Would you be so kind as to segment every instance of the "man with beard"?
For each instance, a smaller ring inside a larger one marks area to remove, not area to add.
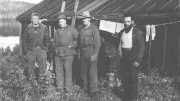
[[[44,74],[45,74],[46,64],[47,53],[49,42],[50,44],[50,35],[46,26],[41,23],[40,22],[40,15],[37,13],[32,13],[31,16],[31,22],[27,27],[23,35],[22,41],[23,49],[23,53],[27,55],[28,61],[28,67],[29,79],[31,78],[35,78],[34,70],[35,68],[35,64],[36,60],[39,67],[40,72],[39,75],[39,79],[42,79]]]
[[[138,78],[138,72],[140,64],[141,64],[145,49],[145,43],[143,35],[143,32],[135,26],[134,25],[134,18],[130,15],[125,15],[124,18],[124,26],[125,28],[118,34],[119,46],[119,54],[121,58],[121,62],[122,66],[120,67],[121,71],[120,69],[122,80],[125,97],[125,101],[137,101],[138,87],[137,88]]]
[[[98,55],[101,44],[101,42],[98,27],[93,24],[90,22],[91,18],[89,11],[84,11],[82,14],[82,19],[83,25],[80,25],[79,28],[79,47],[81,66],[81,77],[83,81],[83,89],[86,93],[87,91],[91,97],[96,96],[97,92],[98,81],[97,72],[97,65]]]
[[[77,30],[73,27],[67,24],[67,20],[65,15],[61,15],[58,17],[58,21],[59,27],[55,32],[54,37],[55,57],[55,67],[56,75],[57,91],[60,92],[64,92],[64,88],[68,94],[70,92],[72,91],[72,65],[74,57],[76,54],[75,48],[77,47],[77,40],[78,34]]]

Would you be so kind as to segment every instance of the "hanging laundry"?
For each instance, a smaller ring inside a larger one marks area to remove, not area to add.
[[[116,26],[116,22],[107,21],[103,20],[100,20],[100,24],[99,29],[105,31],[112,33],[115,33]]]
[[[150,41],[149,40],[149,37],[151,32],[150,25],[146,25],[146,42]]]
[[[116,25],[116,31],[114,32],[119,33],[123,28],[124,30],[124,24],[122,23],[116,23],[117,27]]]
[[[155,25],[151,25],[151,30],[152,40],[154,40],[156,35],[156,30]]]

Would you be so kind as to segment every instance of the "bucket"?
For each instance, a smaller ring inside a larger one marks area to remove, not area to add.
[[[115,74],[113,73],[108,73],[106,74],[107,86],[110,87],[115,87],[116,83],[115,80]]]

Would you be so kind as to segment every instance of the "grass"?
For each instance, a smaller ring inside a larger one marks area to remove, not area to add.
[[[99,82],[99,86],[98,88],[100,93],[95,97],[91,98],[85,93],[82,90],[76,83],[74,84],[72,92],[68,93],[57,93],[54,84],[54,75],[51,71],[47,71],[45,76],[44,74],[44,79],[43,79],[39,82],[38,83],[35,79],[31,79],[31,82],[27,82],[27,78],[25,75],[26,73],[24,72],[27,67],[27,62],[26,58],[20,55],[19,52],[19,48],[17,45],[12,52],[10,49],[2,50],[0,51],[1,55],[0,56],[0,71],[1,69],[0,75],[1,79],[0,80],[0,101],[122,101],[123,91],[122,86],[113,89],[106,86],[106,79],[100,77]],[[148,74],[150,75],[145,75],[144,73],[140,73],[138,77],[139,78],[138,93],[139,101],[180,101],[179,93],[177,89],[179,89],[180,87],[180,83],[175,83],[174,79],[169,77],[163,77],[162,75],[158,74],[156,69],[154,69]]]

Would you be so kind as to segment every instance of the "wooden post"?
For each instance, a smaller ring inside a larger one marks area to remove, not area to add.
[[[148,58],[149,62],[148,66],[148,70],[150,73],[151,63],[151,50],[152,38],[152,33],[150,29],[149,43],[149,56],[148,54],[149,60]]]
[[[71,25],[74,27],[75,25],[76,17],[76,13],[78,8],[79,2],[79,0],[76,0],[75,3],[74,10],[75,14],[73,18],[72,19]]]
[[[23,24],[21,22],[21,27],[19,27],[19,46],[20,50],[19,48],[20,52],[19,50],[20,54],[21,56],[22,54],[22,36],[23,32],[22,34],[23,30],[22,32]]]
[[[64,0],[62,1],[61,12],[64,12],[65,11],[66,1],[67,0]]]
[[[24,32],[24,31],[26,27],[25,23],[21,22],[21,27],[22,25],[21,29],[20,40],[20,54],[23,55],[24,55],[23,52],[24,52],[23,48],[24,46],[22,44],[22,40]]]
[[[163,60],[161,69],[162,73],[164,71],[165,63],[166,50],[166,41],[167,37],[166,39],[167,35],[167,24],[165,27],[165,33],[164,40],[163,53]]]
[[[178,69],[180,73],[180,36],[178,36]],[[180,0],[179,1],[179,13],[180,11]]]
[[[180,36],[178,36],[178,69],[180,73]]]

